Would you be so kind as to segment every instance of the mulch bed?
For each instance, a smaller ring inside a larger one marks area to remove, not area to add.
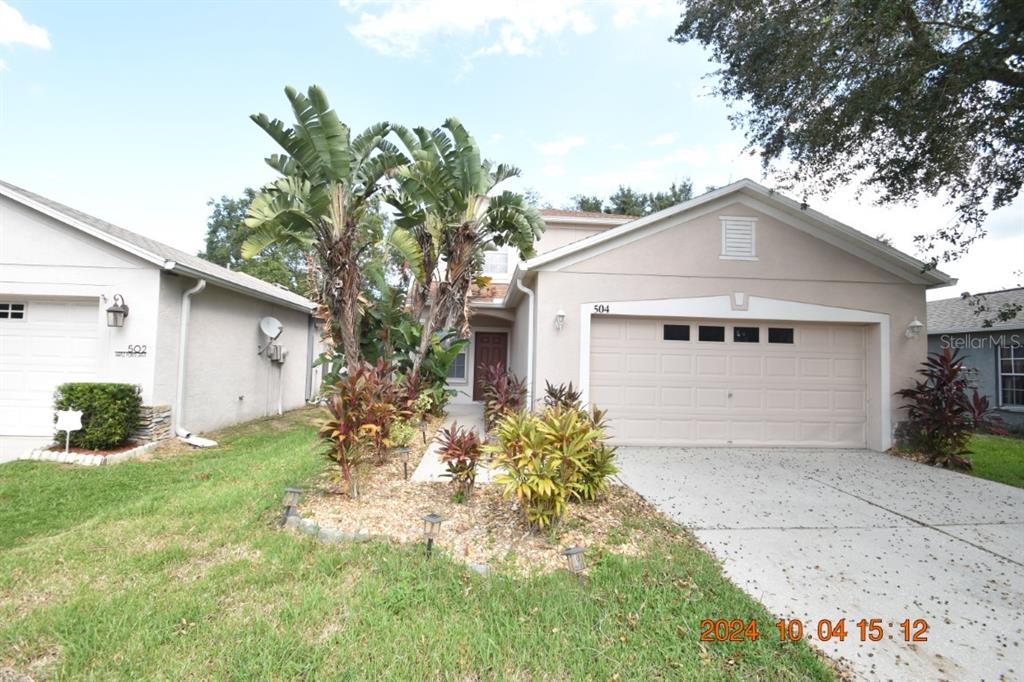
[[[404,543],[423,542],[423,514],[437,513],[444,517],[436,547],[455,559],[468,564],[484,564],[495,570],[526,574],[564,568],[565,560],[561,553],[566,546],[575,545],[626,555],[644,554],[652,542],[673,536],[680,532],[648,503],[626,486],[614,484],[604,498],[595,502],[569,505],[568,513],[555,528],[540,532],[531,531],[514,502],[503,499],[499,485],[479,484],[465,503],[452,502],[453,487],[447,483],[412,482],[404,480],[401,459],[392,456],[384,465],[367,465],[361,477],[360,496],[354,500],[341,492],[336,467],[331,467],[320,476],[315,487],[304,495],[298,510],[302,517],[347,533],[382,536]],[[418,442],[418,450],[411,453],[409,470],[411,474],[426,448]],[[432,423],[428,436],[440,423]]]

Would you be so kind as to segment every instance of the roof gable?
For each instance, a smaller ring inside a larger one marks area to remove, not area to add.
[[[733,202],[740,202],[898,276],[903,280],[932,287],[950,285],[956,280],[937,270],[925,271],[922,262],[825,215],[798,203],[748,179],[744,179],[664,210],[638,219],[530,259],[525,265],[525,270],[561,270],[582,260],[617,248],[694,218],[716,211]]]
[[[0,180],[0,194],[8,198],[57,220],[67,226],[92,236],[140,258],[160,268],[193,277],[208,279],[212,283],[245,294],[305,311],[310,311],[315,307],[313,302],[297,294],[241,272],[231,270],[144,236],[117,226]]]

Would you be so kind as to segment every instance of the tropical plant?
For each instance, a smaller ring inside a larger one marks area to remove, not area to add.
[[[457,119],[450,118],[439,128],[431,131],[421,127],[410,130],[394,126],[395,132],[408,151],[411,162],[398,169],[397,176],[401,192],[389,201],[399,210],[396,224],[412,233],[426,274],[412,297],[412,311],[415,318],[425,320],[418,360],[424,360],[436,329],[453,329],[457,338],[468,338],[468,298],[472,283],[482,271],[484,253],[491,248],[513,245],[524,259],[533,254],[533,242],[543,232],[544,224],[539,214],[522,195],[508,191],[495,193],[498,185],[519,175],[519,169],[503,164],[494,165],[483,158],[478,144]]]
[[[455,332],[448,330],[434,334],[420,365],[418,372],[424,381],[422,390],[430,395],[432,408],[432,414],[438,415],[442,414],[445,406],[456,391],[447,387],[448,371],[457,356],[469,343],[468,339],[457,338]]]
[[[972,431],[997,435],[1008,435],[1008,430],[1004,428],[1004,421],[997,413],[995,409],[990,403],[988,397],[981,394],[975,387],[972,391],[968,405]]]
[[[615,449],[607,445],[605,414],[596,409],[589,413],[582,409],[554,406],[537,415],[523,411],[507,413],[499,419],[496,429],[497,443],[483,449],[493,457],[493,464],[498,472],[494,480],[502,487],[503,495],[517,500],[529,524],[536,529],[542,529],[556,522],[564,515],[567,501],[589,501],[595,499],[608,488],[608,479],[618,471],[614,464]]]
[[[526,407],[527,388],[524,380],[518,378],[505,368],[503,364],[498,363],[490,366],[483,365],[478,369],[482,374],[485,426],[488,431],[492,430],[499,419],[508,412],[517,412],[522,410]]]
[[[305,96],[289,86],[285,91],[297,122],[288,128],[282,121],[260,114],[251,117],[286,153],[270,155],[265,161],[283,177],[265,186],[252,200],[245,223],[252,231],[242,248],[243,255],[249,258],[274,245],[294,245],[313,250],[314,297],[323,307],[322,315],[330,331],[330,337],[351,368],[362,358],[359,340],[360,296],[363,282],[364,254],[379,241],[380,219],[371,208],[384,179],[409,162],[396,147],[385,139],[389,129],[388,123],[376,123],[354,138],[330,106],[323,90],[313,85]],[[414,237],[403,228],[392,228],[383,240],[404,255],[406,261],[422,275],[422,257]]]
[[[939,352],[929,354],[918,373],[923,379],[916,381],[914,387],[901,390],[896,393],[906,400],[907,422],[905,431],[910,446],[920,451],[929,462],[951,468],[971,469],[967,444],[975,428],[988,428],[992,423],[986,400],[969,398],[970,381],[961,355],[956,351],[947,348]]]
[[[548,446],[537,417],[526,412],[509,412],[498,421],[495,431],[497,444],[484,446],[484,451],[492,456],[491,461],[497,472],[493,480],[501,487],[505,499],[515,498],[528,524],[535,529],[545,529],[563,516],[569,491],[562,481],[561,472],[562,458]]]
[[[379,429],[371,420],[369,409],[374,396],[371,376],[372,367],[362,362],[353,367],[330,388],[325,397],[325,418],[320,425],[318,436],[327,446],[323,453],[339,466],[350,497],[356,497],[358,492],[353,479],[353,472],[371,450]]]
[[[565,408],[580,409],[582,404],[582,393],[574,388],[572,382],[553,385],[549,382],[545,380],[545,391],[544,404],[549,407],[553,407],[557,406]]]
[[[390,432],[390,441],[395,448],[406,449],[411,446],[418,432],[407,420],[398,420],[391,425]]]
[[[451,426],[438,432],[439,460],[446,465],[447,471],[445,475],[451,479],[454,486],[456,499],[462,502],[471,492],[475,481],[478,462],[482,452],[480,436],[477,432],[453,422]]]
[[[267,248],[258,256],[243,258],[242,247],[250,232],[245,223],[246,214],[256,193],[252,188],[246,188],[240,197],[222,196],[218,199],[210,199],[206,205],[212,208],[208,219],[204,250],[198,254],[201,258],[236,271],[240,271],[268,282],[283,286],[296,293],[304,294],[307,281],[308,250],[298,245],[275,245]]]

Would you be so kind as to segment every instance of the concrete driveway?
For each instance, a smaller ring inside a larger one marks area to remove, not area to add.
[[[1024,490],[867,451],[847,450],[788,451],[784,450],[636,448],[619,449],[621,479],[693,533],[721,561],[728,576],[777,616],[803,620],[812,643],[865,679],[1024,680]],[[847,640],[818,641],[815,632],[819,619],[846,619]],[[881,618],[886,636],[879,642],[860,642],[857,620]],[[929,625],[926,642],[905,643],[900,622],[924,618]],[[762,636],[779,636],[774,623],[758,625]],[[730,618],[732,614],[708,613],[709,618]]]

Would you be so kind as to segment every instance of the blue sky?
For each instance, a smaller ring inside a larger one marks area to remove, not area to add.
[[[432,0],[416,3],[311,2],[182,2],[178,3],[0,2],[0,178],[191,252],[201,248],[210,197],[236,193],[273,177],[261,158],[274,150],[271,141],[248,120],[249,113],[264,112],[290,120],[283,86],[323,85],[344,120],[357,129],[379,120],[434,127],[453,114],[463,120],[491,158],[523,168],[522,188],[532,188],[557,207],[577,193],[608,195],[621,182],[647,192],[689,176],[698,190],[745,177],[761,180],[758,162],[743,154],[744,136],[730,127],[727,106],[708,93],[713,66],[699,47],[667,42],[678,18],[675,6],[663,0],[500,2]],[[1024,252],[1024,203],[1019,202],[989,218],[990,237],[965,260],[944,268],[962,281],[955,288],[932,292],[931,298],[1014,285]],[[872,235],[888,233],[899,247],[913,254],[912,235],[949,222],[952,213],[935,200],[917,206],[877,208],[850,190],[831,197],[811,197],[811,205]]]

